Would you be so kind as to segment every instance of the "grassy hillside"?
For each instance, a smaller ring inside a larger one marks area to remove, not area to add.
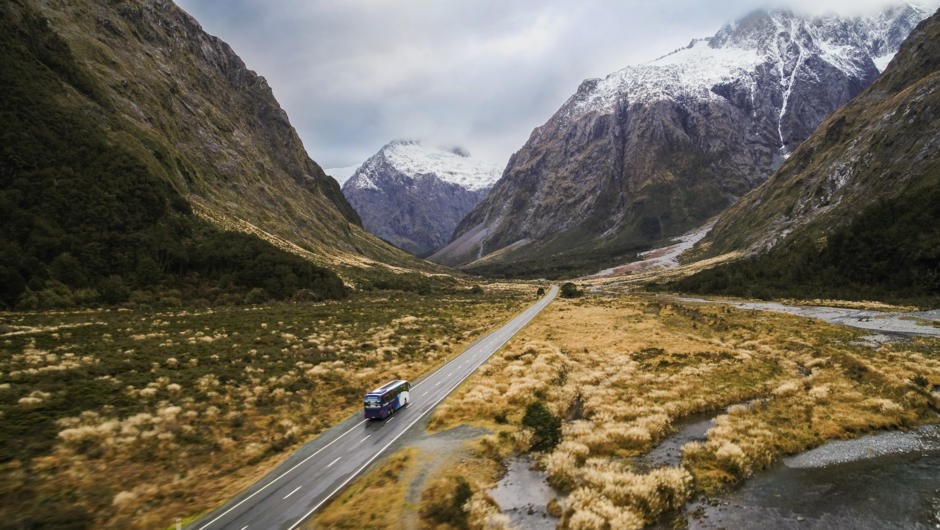
[[[98,116],[89,115],[91,106],[75,102],[93,101],[100,113],[112,111],[98,84],[77,65],[67,44],[50,29],[46,20],[28,7],[8,3],[0,12],[0,221],[0,307],[42,308],[91,303],[120,303],[132,297],[140,303],[180,303],[180,299],[239,302],[250,296],[255,301],[299,295],[317,299],[343,297],[347,290],[335,274],[251,236],[218,229],[193,214],[188,203],[136,153],[109,140]]]
[[[197,21],[173,3],[144,0],[67,0],[53,3],[18,0],[13,6],[24,2],[48,20],[50,29],[66,43],[78,69],[97,84],[97,97],[69,96],[69,108],[77,109],[105,132],[107,141],[129,153],[181,195],[197,215],[229,230],[246,232],[339,273],[348,284],[357,285],[374,275],[383,276],[397,268],[430,272],[442,271],[366,233],[337,185],[310,156],[266,80],[248,67],[227,43],[206,33]]]

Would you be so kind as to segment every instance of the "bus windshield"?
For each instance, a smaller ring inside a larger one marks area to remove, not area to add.
[[[407,405],[410,400],[410,395],[409,391],[411,386],[409,382],[405,380],[393,380],[378,388],[368,393],[364,396],[364,412],[366,418],[380,419],[384,419],[394,412]]]

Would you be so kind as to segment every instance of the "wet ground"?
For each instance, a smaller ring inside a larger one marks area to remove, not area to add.
[[[874,342],[891,341],[891,334],[899,334],[905,336],[940,336],[940,309],[917,312],[891,312],[820,306],[798,306],[769,302],[748,302],[713,300],[708,300],[697,298],[680,298],[681,301],[694,302],[723,303],[744,309],[778,312],[822,320],[830,323],[844,325],[869,330],[876,332],[870,339]]]
[[[551,499],[558,497],[558,493],[547,484],[545,473],[532,467],[532,461],[526,457],[518,456],[510,459],[507,464],[508,468],[507,473],[489,493],[500,507],[503,513],[509,517],[514,528],[520,530],[553,530],[560,520],[547,512],[547,505]]]
[[[634,458],[632,462],[637,472],[646,473],[658,467],[670,466],[674,467],[681,465],[682,451],[682,446],[693,441],[704,441],[706,432],[714,425],[713,419],[717,414],[713,412],[694,415],[684,419],[676,426],[677,431],[663,439],[661,443],[652,449],[646,454]]]

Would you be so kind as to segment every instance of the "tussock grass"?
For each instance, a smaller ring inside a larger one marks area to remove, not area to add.
[[[596,297],[557,301],[440,406],[429,422],[435,430],[465,423],[481,425],[501,432],[490,441],[499,451],[530,450],[534,433],[521,424],[527,406],[538,400],[563,421],[561,443],[537,455],[553,486],[569,493],[563,504],[563,528],[638,528],[681,506],[694,492],[711,492],[744,479],[782,456],[818,445],[829,439],[850,437],[881,428],[905,428],[935,420],[928,387],[940,377],[940,340],[922,339],[870,349],[854,344],[862,333],[793,316],[738,310],[727,306],[674,303],[652,296]],[[631,457],[645,453],[672,431],[672,425],[688,415],[723,409],[705,442],[686,445],[681,467],[664,467],[642,474],[632,468]]]
[[[148,312],[131,310],[0,314],[0,497],[0,517],[14,526],[58,526],[67,520],[79,525],[110,528],[165,527],[175,519],[214,508],[271,469],[295,447],[361,408],[362,393],[394,377],[414,379],[460,352],[465,345],[518,312],[528,301],[506,287],[481,295],[461,294],[427,296],[405,293],[359,295],[340,302],[281,304],[260,307]]]

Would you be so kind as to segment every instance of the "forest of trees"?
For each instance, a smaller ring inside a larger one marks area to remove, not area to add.
[[[837,228],[829,234],[812,239],[807,236],[777,248],[766,254],[745,259],[704,271],[671,284],[668,288],[689,292],[765,298],[774,297],[873,299],[935,307],[940,301],[940,207],[940,187],[932,184],[906,191],[897,197],[879,202],[858,214],[852,222]]]

